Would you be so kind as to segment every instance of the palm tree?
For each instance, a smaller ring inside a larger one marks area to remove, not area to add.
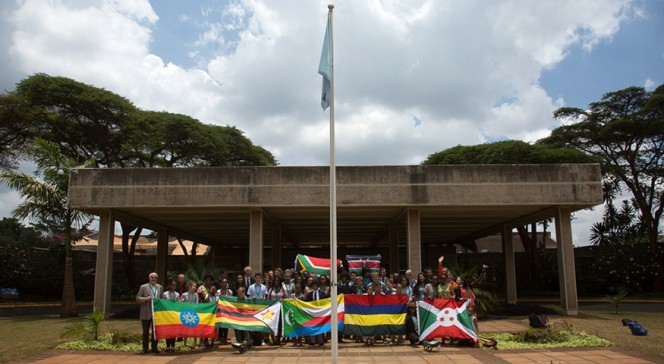
[[[29,219],[51,228],[51,234],[64,236],[65,256],[65,265],[62,303],[60,311],[60,317],[68,317],[77,316],[77,310],[73,280],[72,256],[71,252],[72,238],[72,228],[83,228],[91,222],[90,215],[68,209],[67,196],[70,171],[77,166],[76,161],[65,156],[61,153],[58,145],[38,138],[32,151],[37,167],[36,175],[10,171],[0,174],[0,181],[18,192],[24,200],[11,212],[14,217],[20,219]],[[87,163],[82,166],[90,165]]]

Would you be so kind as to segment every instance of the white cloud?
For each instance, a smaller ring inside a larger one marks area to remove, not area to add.
[[[649,78],[645,78],[647,79],[644,82],[643,87],[648,91],[653,91],[656,86],[656,82]]]
[[[498,1],[352,1],[338,0],[334,13],[337,161],[341,165],[419,163],[431,153],[459,144],[474,144],[506,137],[531,141],[544,137],[554,124],[551,112],[564,104],[551,98],[538,82],[542,72],[559,64],[575,45],[590,51],[600,43],[610,41],[630,13],[639,14],[630,0],[563,1],[549,2]],[[201,13],[180,14],[177,21],[200,33],[189,51],[200,67],[188,68],[163,61],[158,49],[151,50],[152,31],[159,18],[147,0],[99,0],[93,1],[23,0],[9,17],[11,65],[25,75],[39,72],[65,76],[114,91],[143,108],[184,113],[208,123],[231,124],[244,131],[255,142],[271,150],[283,165],[323,165],[328,163],[328,114],[319,107],[321,79],[316,72],[324,33],[326,1],[294,1],[267,2],[259,0],[231,1],[221,6],[201,7]]]
[[[422,0],[415,2],[339,2],[335,10],[335,63],[339,161],[346,164],[415,163],[417,158],[456,144],[478,143],[483,137],[529,139],[541,136],[552,125],[551,114],[561,103],[551,99],[538,83],[541,72],[559,63],[574,43],[590,48],[604,40],[610,40],[628,11],[629,1],[539,2],[443,2]],[[317,107],[321,81],[316,72],[327,10],[322,2],[281,1],[278,6],[256,0],[231,2],[221,9],[204,7],[206,23],[193,48],[224,44],[228,47],[204,63],[207,67],[188,69],[165,61],[150,52],[151,29],[159,18],[147,1],[97,1],[91,4],[78,2],[25,0],[11,18],[13,26],[11,54],[24,73],[42,72],[63,75],[110,89],[134,101],[139,107],[185,113],[207,122],[237,125],[257,143],[271,148],[283,164],[326,164],[327,115]],[[416,130],[412,128],[414,111],[423,122]],[[238,38],[230,44],[224,34],[230,30]],[[393,144],[396,139],[404,152],[395,154]],[[302,148],[318,148],[318,152],[302,154]],[[197,57],[210,52],[191,52]]]

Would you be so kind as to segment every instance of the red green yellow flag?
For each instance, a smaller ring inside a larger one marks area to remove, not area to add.
[[[199,303],[173,302],[169,300],[157,299],[153,299],[153,320],[155,340],[183,337],[211,338],[216,336],[215,327],[215,321],[217,306],[216,302],[208,303]]]

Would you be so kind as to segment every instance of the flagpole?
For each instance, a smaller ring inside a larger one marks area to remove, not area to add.
[[[336,184],[335,135],[334,106],[334,58],[333,35],[333,14],[334,4],[328,4],[328,13],[330,64],[330,264],[330,279],[332,284],[331,295],[331,351],[332,363],[336,364],[338,359],[338,317],[337,313],[338,309],[337,296],[337,225]]]

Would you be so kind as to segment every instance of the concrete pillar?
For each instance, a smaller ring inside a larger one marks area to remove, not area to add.
[[[502,234],[502,242],[504,261],[506,293],[506,300],[507,304],[517,304],[516,274],[515,267],[515,260],[512,227],[504,224]]]
[[[571,218],[571,213],[569,208],[558,208],[555,213],[555,227],[557,243],[557,253],[562,313],[565,315],[578,315],[578,304],[573,243],[572,241]]]
[[[158,283],[165,287],[167,270],[166,267],[168,252],[168,229],[159,229],[157,232],[157,252],[156,267],[155,271],[158,275]]]
[[[252,210],[250,213],[250,222],[249,245],[249,265],[253,270],[255,272],[263,272],[263,218],[261,210]]]
[[[282,266],[281,262],[282,252],[282,239],[281,228],[277,227],[272,230],[272,268],[274,269]]]
[[[95,276],[94,299],[94,307],[100,309],[104,314],[104,318],[109,318],[111,311],[111,295],[112,279],[113,257],[114,229],[115,224],[110,211],[101,211],[99,222],[99,237],[98,241],[96,265]]]
[[[399,261],[398,238],[398,230],[396,226],[390,226],[388,233],[389,255],[390,268],[389,271],[391,273],[397,273],[399,270]]]
[[[407,212],[407,235],[408,239],[407,243],[408,261],[408,269],[410,269],[414,272],[422,272],[421,249],[420,220],[420,213],[418,208],[409,208]]]

